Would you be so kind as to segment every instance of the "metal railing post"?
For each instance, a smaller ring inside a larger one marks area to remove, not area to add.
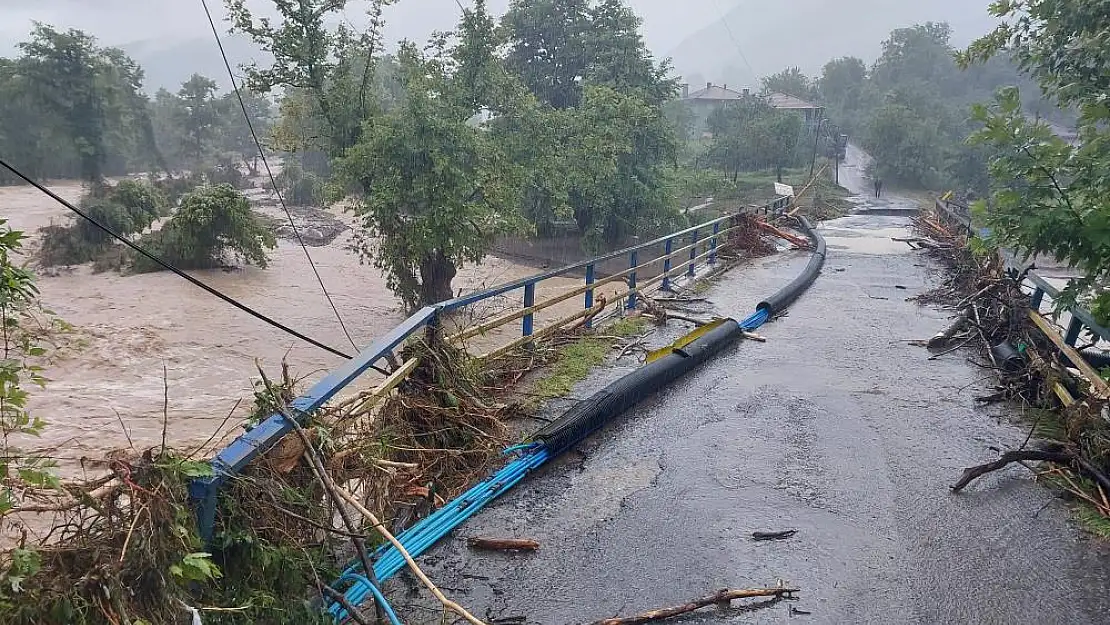
[[[1039,311],[1042,305],[1045,294],[1045,292],[1042,288],[1038,287],[1034,291],[1031,300],[1031,308],[1035,311]]]
[[[628,284],[630,291],[627,300],[626,309],[631,310],[637,306],[637,273],[635,269],[638,265],[638,252],[633,250],[630,254],[630,267],[631,271],[628,278]]]
[[[1065,343],[1070,346],[1074,347],[1078,341],[1083,327],[1083,322],[1077,317],[1073,315],[1065,336]]]
[[[672,266],[673,239],[668,238],[665,244],[665,257],[663,269],[664,275],[661,287],[661,290],[666,291],[671,291],[671,284],[670,273]]]
[[[687,273],[689,277],[695,277],[695,260],[697,256],[698,230],[696,227],[691,234],[691,249],[689,255],[690,262]]]
[[[524,308],[529,308],[535,305],[535,283],[528,283],[524,289]],[[534,331],[534,314],[530,312],[523,317],[522,330],[523,336],[531,336]]]
[[[595,281],[595,267],[592,263],[586,266],[585,279],[586,286],[592,285]],[[584,300],[584,308],[588,310],[592,309],[594,305],[594,291],[592,288],[585,291]],[[591,318],[587,318],[585,326],[588,329],[592,328],[593,324]]]
[[[716,252],[718,244],[718,236],[720,232],[720,221],[714,223],[713,230],[713,235],[711,239],[709,256],[707,261],[709,265],[715,265],[716,263],[717,256]]]

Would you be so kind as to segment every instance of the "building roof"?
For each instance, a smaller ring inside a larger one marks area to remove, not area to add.
[[[748,89],[738,91],[730,89],[725,86],[710,84],[705,88],[691,93],[683,99],[688,100],[713,101],[711,102],[739,100],[752,92]],[[793,96],[772,92],[764,95],[768,98],[770,105],[776,109],[793,110],[814,110],[824,108]]]
[[[770,102],[771,106],[777,109],[802,110],[824,108],[793,96],[779,93],[772,92],[766,95]]]

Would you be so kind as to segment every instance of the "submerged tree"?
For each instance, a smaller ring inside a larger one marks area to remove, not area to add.
[[[164,224],[161,229],[142,238],[141,245],[172,265],[184,269],[206,269],[219,267],[235,259],[262,267],[267,265],[267,251],[277,246],[273,234],[251,209],[248,199],[229,185],[221,185],[201,187],[185,196],[173,217]],[[142,256],[135,256],[132,263],[136,271],[156,271],[163,268]]]

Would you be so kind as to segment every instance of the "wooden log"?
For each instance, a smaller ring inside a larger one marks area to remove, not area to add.
[[[1028,315],[1038,327],[1087,379],[1091,387],[1092,394],[1101,399],[1110,399],[1110,386],[1101,376],[1073,347],[1069,346],[1055,329],[1051,326],[1047,320],[1036,311],[1029,310]]]
[[[539,549],[540,545],[537,541],[526,539],[507,539],[485,538],[476,537],[468,539],[468,546],[475,549],[501,551],[535,551]]]
[[[727,606],[734,600],[747,598],[768,597],[779,599],[800,591],[799,589],[781,587],[777,588],[767,588],[736,590],[723,589],[712,595],[691,601],[682,605],[654,610],[632,617],[612,618],[596,621],[591,625],[636,625],[670,618],[695,611],[702,608],[717,605]]]
[[[755,221],[757,227],[777,237],[787,241],[794,245],[803,248],[808,248],[811,244],[809,240],[780,229],[766,222],[760,221]]]

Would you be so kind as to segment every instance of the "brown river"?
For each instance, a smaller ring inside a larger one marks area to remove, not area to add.
[[[209,295],[169,272],[140,275],[93,273],[88,266],[57,271],[38,272],[42,302],[75,328],[47,367],[48,387],[33,393],[32,411],[49,423],[44,436],[23,445],[58,459],[66,475],[80,470],[81,459],[98,460],[110,452],[133,447],[139,451],[161,443],[164,420],[169,446],[188,450],[215,436],[208,453],[239,432],[250,407],[257,360],[273,375],[285,357],[293,373],[309,383],[341,363],[341,359],[291,337]],[[302,249],[294,242],[279,240],[268,267],[194,272],[196,277],[269,316],[342,351],[353,351],[322,294]],[[387,289],[381,273],[345,249],[352,235],[348,231],[326,246],[308,248],[321,275],[357,343],[362,347],[406,317],[400,303]],[[30,249],[36,245],[38,228],[70,219],[68,210],[30,187],[0,187],[0,213],[12,227],[31,234]],[[536,273],[538,269],[490,256],[482,264],[464,268],[455,282],[456,290],[470,291]],[[547,281],[537,289],[537,299],[581,283],[569,278]],[[51,190],[74,202],[81,194],[80,185],[59,183]],[[518,321],[483,339],[506,341],[520,332]],[[577,298],[546,311],[547,317],[567,313],[581,306]],[[242,398],[238,411],[224,423],[229,411]],[[355,386],[370,387],[376,381],[369,377]],[[272,206],[258,210],[274,215]],[[546,315],[537,314],[539,326]],[[168,403],[163,384],[168,382]]]

